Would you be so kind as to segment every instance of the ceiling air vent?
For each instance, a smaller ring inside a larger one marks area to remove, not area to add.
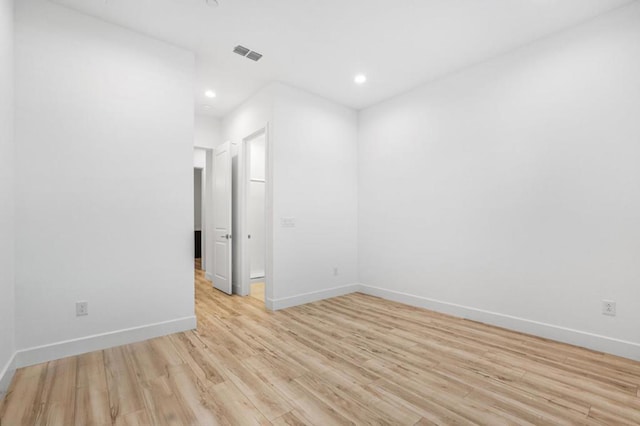
[[[263,56],[263,55],[257,52],[251,50],[241,45],[237,45],[233,50],[233,52],[238,54],[249,59],[256,61],[260,60]]]
[[[238,54],[242,56],[246,56],[250,51],[251,50],[246,48],[246,47],[239,45],[235,47],[233,51]]]
[[[250,59],[254,61],[257,61],[261,59],[263,55],[254,51],[250,51],[246,56],[249,60]]]

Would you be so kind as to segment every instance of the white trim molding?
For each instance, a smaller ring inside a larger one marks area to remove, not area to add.
[[[640,361],[640,343],[626,341],[592,333],[531,320],[446,302],[372,286],[361,285],[359,289],[362,293],[405,304],[476,321],[515,331],[549,339],[627,358]]]
[[[354,283],[342,286],[302,294],[278,299],[266,298],[266,307],[270,310],[278,310],[305,304],[330,298],[344,295],[360,291],[362,285]]]
[[[196,316],[191,316],[183,318],[99,334],[54,343],[20,350],[16,353],[14,363],[16,368],[20,368],[41,363],[94,351],[106,349],[176,333],[195,329],[197,325]]]
[[[266,298],[266,308],[272,310],[279,310],[357,292],[405,304],[476,321],[528,334],[640,361],[640,343],[632,342],[559,326],[498,313],[372,286],[355,283],[278,299]],[[166,335],[195,329],[197,325],[195,315],[184,318],[85,337],[17,351],[0,373],[0,399],[9,387],[16,369],[36,364],[66,357],[150,339]]]
[[[17,368],[15,365],[16,355],[15,351],[14,353],[7,363],[0,371],[0,402],[4,397],[8,390]]]

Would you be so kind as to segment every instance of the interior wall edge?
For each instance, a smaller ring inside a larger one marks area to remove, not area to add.
[[[266,308],[273,311],[284,309],[318,301],[331,298],[345,295],[357,292],[361,290],[361,284],[357,283],[349,284],[301,294],[277,299],[269,298],[266,299]]]
[[[16,327],[15,314],[15,225],[16,221],[15,210],[16,185],[15,152],[15,70],[15,28],[14,24],[15,8],[15,0],[0,0],[0,163],[0,319],[0,401],[6,392],[10,384],[15,371],[13,365],[15,357],[15,331]]]
[[[0,400],[1,402],[10,386],[12,380],[15,374],[17,367],[16,369],[15,362],[17,353],[15,351],[7,363],[0,371]]]

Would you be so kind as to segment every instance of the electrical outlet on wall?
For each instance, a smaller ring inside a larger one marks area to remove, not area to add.
[[[616,303],[615,301],[607,300],[603,300],[602,303],[602,313],[603,315],[612,316],[616,316]]]
[[[77,302],[76,303],[76,316],[84,316],[88,315],[88,302],[84,301],[79,301]]]
[[[284,228],[295,228],[296,226],[296,218],[294,217],[282,217],[281,220],[281,227]]]
[[[333,270],[333,274],[334,276],[338,276],[339,272],[338,274],[338,267],[334,267]]]

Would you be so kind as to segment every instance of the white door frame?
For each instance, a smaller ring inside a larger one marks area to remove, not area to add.
[[[206,256],[206,244],[207,232],[206,215],[207,211],[206,206],[207,185],[206,178],[206,164],[205,168],[201,169],[201,234],[201,269],[206,272],[207,265]]]
[[[238,260],[240,276],[240,294],[244,296],[249,295],[251,282],[250,271],[248,235],[248,200],[250,180],[249,143],[254,139],[264,134],[265,142],[265,260],[265,304],[268,309],[272,309],[273,291],[273,171],[273,153],[269,130],[269,123],[243,139],[239,151],[240,158],[238,194],[239,198],[239,225],[240,237],[236,242],[240,243],[240,256]]]
[[[211,281],[212,281],[213,267],[213,246],[214,242],[213,223],[213,211],[212,207],[213,203],[213,148],[203,148],[206,152],[204,184],[203,187],[205,191],[203,199],[203,204],[204,208],[203,213],[203,223],[207,237],[205,241],[203,255],[206,259],[203,256],[203,269],[205,272],[205,279]]]
[[[196,146],[195,145],[194,149],[205,151],[206,157],[202,175],[202,228],[202,269],[205,273],[205,277],[208,281],[212,281],[212,268],[213,262],[212,258],[213,250],[213,240],[212,205],[213,191],[212,187],[213,157],[213,148]],[[194,169],[200,167],[194,166]]]
[[[200,193],[201,209],[201,245],[201,270],[206,271],[206,229],[207,231],[206,220],[206,167],[195,167],[194,165],[194,170],[200,170],[201,176],[201,189]]]

